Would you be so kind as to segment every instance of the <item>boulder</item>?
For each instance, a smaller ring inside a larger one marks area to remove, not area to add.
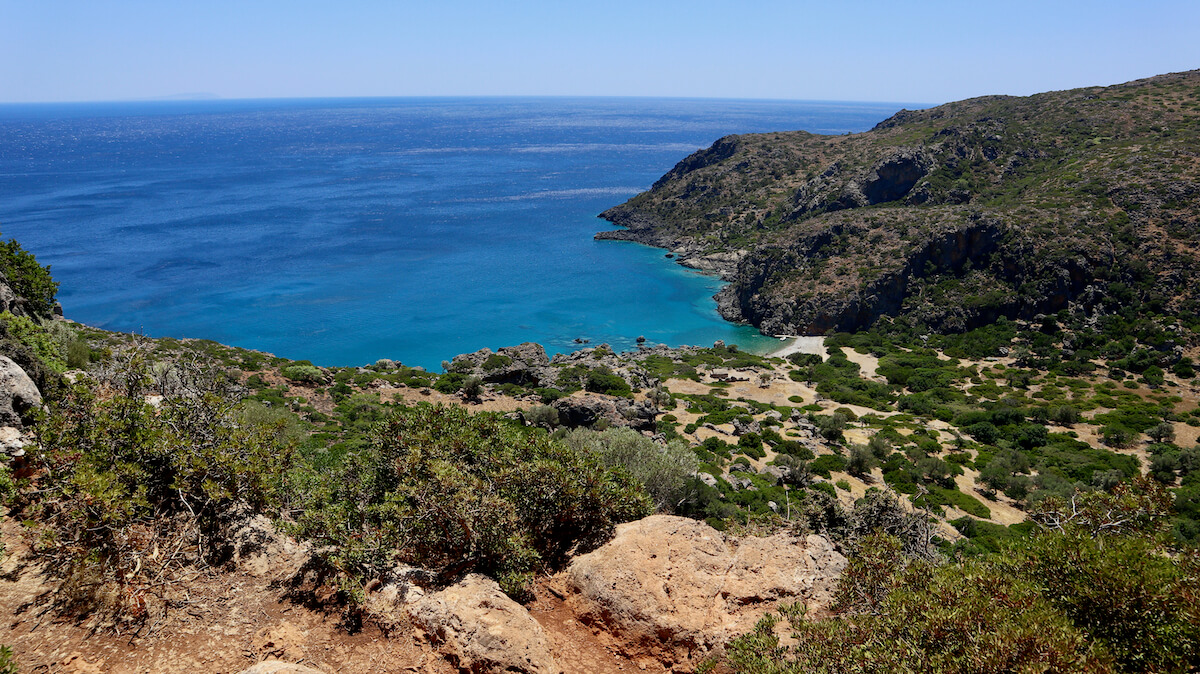
[[[754,433],[756,434],[761,432],[761,425],[757,420],[752,420],[748,423],[738,418],[733,418],[732,423],[734,430],[734,435],[741,436],[750,433]]]
[[[33,381],[23,369],[8,357],[0,356],[0,425],[22,428],[25,421],[31,420],[31,413],[42,405],[42,396]]]
[[[308,543],[301,543],[278,531],[270,519],[262,515],[253,514],[248,508],[241,507],[228,514],[226,527],[232,563],[241,571],[255,577],[283,580],[294,577],[312,557],[312,549]]]
[[[568,427],[592,426],[602,419],[612,426],[626,426],[639,431],[655,431],[655,418],[659,410],[651,401],[637,401],[598,394],[580,393],[555,400],[551,405],[559,412],[562,423]]]
[[[33,317],[35,313],[31,304],[27,299],[17,294],[7,282],[1,274],[0,277],[0,312],[7,312],[17,316]]]
[[[8,426],[0,427],[0,454],[6,455],[12,457],[20,457],[25,455],[25,448],[36,443],[24,435],[19,429]]]
[[[456,584],[419,600],[408,608],[412,621],[429,635],[432,641],[441,645],[446,656],[462,670],[474,672],[509,672],[558,674],[559,669],[551,653],[548,639],[540,624],[525,609],[502,592],[496,582],[480,574],[471,574]]]
[[[836,583],[847,563],[826,538],[818,536],[798,537],[783,533],[768,537],[729,538],[702,522],[680,517],[658,515],[618,526],[615,538],[597,550],[576,558],[566,572],[567,584],[574,594],[568,599],[581,620],[614,633],[629,657],[655,656],[667,667],[696,662],[714,652],[719,652],[730,639],[750,630],[763,614],[783,602],[804,602],[812,612],[832,603]]]

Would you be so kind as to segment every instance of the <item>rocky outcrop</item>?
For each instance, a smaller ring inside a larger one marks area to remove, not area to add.
[[[674,516],[655,516],[618,526],[615,539],[595,551],[577,558],[565,574],[573,595],[569,599],[581,619],[616,634],[630,657],[652,654],[665,664],[694,663],[723,647],[728,640],[749,630],[765,612],[782,601],[806,603],[811,613],[829,604],[846,561],[826,539],[815,535],[800,539],[784,533],[765,538],[730,538],[701,522]]]
[[[0,312],[7,312],[19,316],[31,317],[36,314],[31,303],[25,298],[17,294],[6,281],[2,275],[0,275]]]
[[[327,674],[326,672],[301,665],[277,660],[267,660],[241,671],[240,674]]]
[[[655,430],[655,418],[660,410],[650,401],[635,401],[623,398],[587,393],[579,393],[554,401],[551,406],[559,412],[561,423],[569,427],[592,427],[602,421],[610,426],[625,426],[640,431]]]
[[[0,426],[8,426],[20,429],[27,422],[32,420],[32,414],[42,405],[42,397],[37,387],[25,371],[12,360],[4,356],[0,356]]]
[[[32,433],[27,434],[16,428],[8,426],[0,427],[0,457],[5,456],[17,458],[25,455],[25,449],[35,444],[34,438],[30,437]]]
[[[496,582],[482,575],[472,574],[450,587],[421,599],[412,605],[409,610],[413,623],[423,629],[453,663],[465,671],[557,674],[559,670],[542,627],[526,610],[503,593]]]
[[[227,534],[223,537],[228,543],[228,553],[231,563],[242,572],[252,576],[277,581],[293,578],[312,557],[312,547],[307,543],[302,543],[278,531],[269,518],[259,514],[255,514],[246,507],[241,507],[225,516]]]
[[[790,216],[793,220],[809,213],[857,208],[895,201],[907,197],[912,189],[936,167],[937,163],[932,153],[921,148],[898,148],[878,161],[868,169],[846,170],[841,162],[836,162],[820,175],[810,180],[798,189],[793,199],[795,207]]]
[[[487,348],[482,349],[473,353],[456,356],[450,365],[449,371],[471,374],[478,376],[488,383],[511,383],[526,386],[545,386],[553,374],[548,368],[550,361],[541,345],[533,342],[526,342],[516,346],[502,347],[495,352]]]

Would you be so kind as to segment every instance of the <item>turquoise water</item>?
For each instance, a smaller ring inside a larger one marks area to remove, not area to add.
[[[358,365],[386,357],[433,369],[458,353],[537,340],[551,353],[576,349],[576,337],[628,350],[640,335],[652,343],[707,345],[718,339],[759,350],[775,343],[750,327],[728,324],[717,315],[712,297],[720,282],[677,266],[659,250],[633,244],[592,240],[594,232],[612,227],[595,215],[643,190],[684,156],[727,133],[798,129],[830,134],[865,130],[901,107],[896,104],[624,99],[346,99],[0,106],[0,229],[52,266],[67,317],[99,327],[162,336],[205,338],[325,365]]]

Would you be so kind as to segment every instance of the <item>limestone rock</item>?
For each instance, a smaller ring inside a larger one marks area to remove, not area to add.
[[[750,433],[761,433],[761,425],[757,420],[752,420],[748,423],[738,418],[734,418],[732,422],[734,430],[734,435],[741,436]]]
[[[409,610],[413,623],[424,630],[437,643],[441,643],[446,655],[462,669],[473,672],[512,672],[557,674],[558,668],[541,625],[531,617],[526,609],[505,595],[496,582],[482,575],[471,574],[458,583],[439,592],[425,597],[411,606]]]
[[[612,426],[627,426],[639,431],[655,430],[655,418],[659,410],[651,401],[638,401],[597,394],[581,393],[555,400],[551,405],[559,411],[562,422],[569,427],[592,426],[598,421],[605,420]]]
[[[0,427],[0,453],[8,456],[15,457],[24,456],[26,447],[35,443],[24,435],[19,429],[9,426]]]
[[[277,660],[267,660],[241,671],[240,674],[327,674],[319,670],[300,665]]]
[[[596,551],[576,558],[565,575],[574,595],[569,599],[582,620],[605,627],[621,640],[629,656],[653,655],[667,665],[696,661],[714,651],[719,651],[728,640],[751,629],[763,613],[782,601],[806,603],[811,612],[831,604],[836,583],[847,563],[827,539],[817,536],[798,538],[785,533],[763,538],[748,537],[739,539],[725,536],[704,523],[681,517],[658,515],[618,526],[615,538]]]
[[[473,374],[490,383],[510,383],[528,386],[544,386],[553,373],[548,372],[549,359],[541,345],[531,342],[526,342],[515,346],[503,347],[494,352],[487,348],[468,354],[455,356],[449,370]]]
[[[253,515],[244,509],[230,515],[229,533],[227,537],[232,547],[232,562],[243,572],[256,577],[264,577],[280,580],[294,577],[312,556],[311,546],[306,543],[300,543],[278,531],[269,519],[261,515]]]
[[[17,316],[22,316],[31,317],[35,314],[29,301],[25,298],[17,294],[7,282],[1,274],[0,276],[0,312],[7,312]]]
[[[37,387],[25,371],[12,360],[0,355],[0,425],[22,428],[24,421],[30,418],[30,414],[42,405],[42,397]]]

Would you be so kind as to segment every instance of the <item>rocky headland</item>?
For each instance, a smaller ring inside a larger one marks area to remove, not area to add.
[[[1127,288],[1172,310],[1195,310],[1200,232],[1195,206],[1200,193],[1196,154],[1200,125],[1199,70],[1115,85],[1016,97],[988,96],[895,115],[865,133],[823,137],[800,131],[726,137],[683,160],[648,190],[601,215],[625,229],[601,232],[596,238],[630,240],[671,250],[682,264],[716,273],[731,282],[716,296],[721,314],[730,320],[749,322],[768,334],[820,334],[869,328],[882,317],[905,319],[937,331],[965,331],[1005,317],[1026,319],[1071,308],[1092,311]]]

